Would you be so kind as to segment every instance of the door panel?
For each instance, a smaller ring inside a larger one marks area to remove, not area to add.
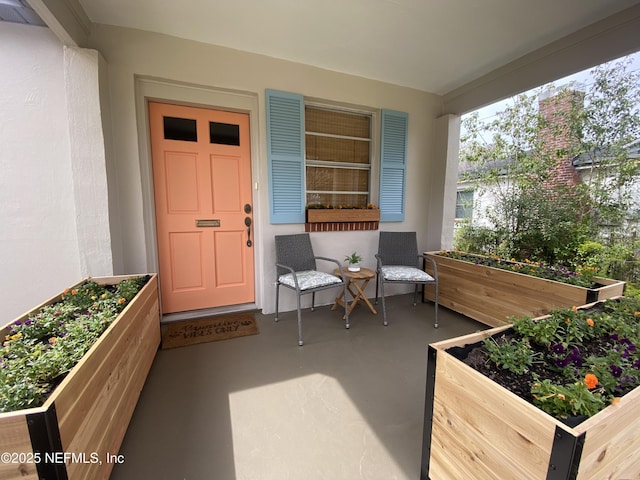
[[[252,245],[248,244],[246,218],[253,222],[252,216],[244,212],[244,206],[252,204],[251,189],[249,115],[149,102],[149,113],[155,195],[158,253],[163,309],[166,313],[254,302],[254,266]]]

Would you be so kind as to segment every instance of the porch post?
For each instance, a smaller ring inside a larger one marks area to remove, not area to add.
[[[431,170],[431,195],[428,212],[428,248],[434,250],[451,248],[453,241],[453,226],[455,215],[459,144],[460,134],[460,115],[449,114],[437,118],[435,122],[435,142],[433,152],[433,162]]]

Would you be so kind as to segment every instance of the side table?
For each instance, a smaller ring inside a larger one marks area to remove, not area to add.
[[[343,274],[347,280],[347,289],[353,298],[353,300],[348,308],[348,313],[350,314],[357,304],[362,300],[373,314],[377,314],[377,312],[367,297],[364,291],[369,281],[375,277],[376,273],[375,271],[368,268],[361,268],[359,271],[355,272],[344,269]],[[338,305],[344,307],[344,291],[342,291],[335,301],[332,310],[336,309]],[[336,268],[333,272],[333,275],[340,276],[340,270]]]

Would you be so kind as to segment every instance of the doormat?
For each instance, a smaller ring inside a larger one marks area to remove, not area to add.
[[[183,321],[179,321],[169,324],[163,334],[162,339],[162,349],[168,349],[202,343],[228,339],[241,336],[254,335],[259,333],[254,314],[252,313],[240,313]]]

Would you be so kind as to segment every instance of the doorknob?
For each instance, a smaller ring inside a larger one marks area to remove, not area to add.
[[[252,246],[251,235],[251,224],[252,222],[250,217],[245,217],[245,218],[244,222],[247,227],[247,240],[246,244],[249,248],[250,247]]]

